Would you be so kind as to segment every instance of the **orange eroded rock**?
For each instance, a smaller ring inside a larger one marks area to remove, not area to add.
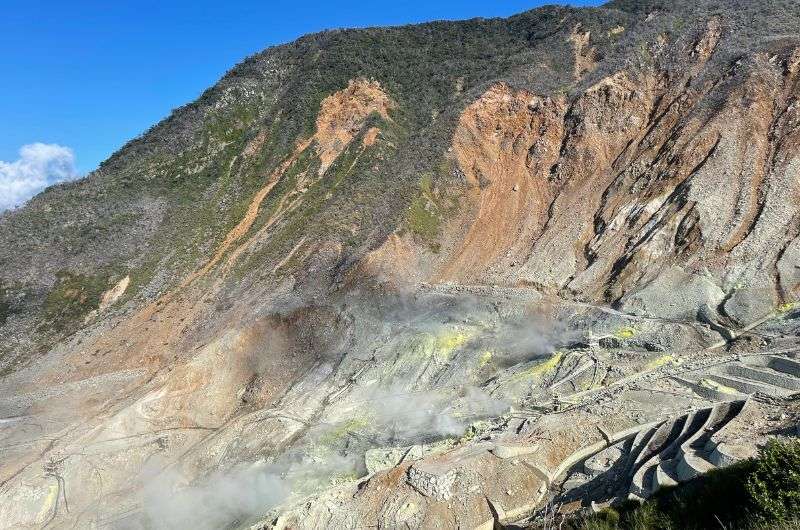
[[[380,132],[380,129],[376,127],[372,127],[364,135],[362,143],[363,147],[368,147],[373,145],[377,140],[378,136]]]
[[[381,246],[367,254],[352,271],[348,276],[348,280],[356,284],[364,278],[375,278],[379,281],[386,281],[394,285],[399,286],[421,279],[423,269],[418,250],[408,236],[401,236],[397,234],[391,234]]]
[[[523,90],[517,91],[503,83],[492,87],[462,114],[454,136],[453,146],[458,164],[465,176],[468,186],[468,200],[478,212],[467,214],[470,224],[463,241],[450,262],[445,265],[439,275],[440,280],[468,279],[501,260],[507,252],[512,253],[530,245],[539,232],[546,218],[546,211],[553,192],[547,177],[550,167],[558,159],[558,149],[563,133],[564,101],[535,95]]]
[[[389,111],[393,105],[390,99],[377,81],[362,79],[351,80],[348,87],[327,97],[322,103],[316,123],[316,133],[314,137],[317,143],[317,152],[322,163],[318,173],[322,175],[358,133],[367,117],[375,111],[389,121]],[[377,136],[377,132],[369,131],[363,145],[371,145]]]

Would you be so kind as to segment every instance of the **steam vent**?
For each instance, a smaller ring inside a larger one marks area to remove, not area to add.
[[[800,11],[800,0],[614,0],[598,8],[542,7],[508,18],[323,32],[266,50],[233,67],[217,84],[126,145],[85,178],[48,188],[21,207],[0,213],[0,529],[479,529],[626,528],[639,503],[663,510],[665,494],[700,498],[713,476],[730,484],[710,497],[753,494],[752,511],[766,495],[779,517],[800,517],[799,491],[755,490],[769,451],[783,459],[770,472],[787,474],[773,483],[800,489]],[[738,528],[733,499],[707,523],[634,528]]]

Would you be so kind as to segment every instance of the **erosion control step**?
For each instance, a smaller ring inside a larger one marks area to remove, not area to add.
[[[758,368],[736,364],[732,364],[727,366],[725,370],[729,375],[744,379],[747,379],[790,390],[796,391],[800,390],[800,378],[785,374],[785,373],[767,368]]]

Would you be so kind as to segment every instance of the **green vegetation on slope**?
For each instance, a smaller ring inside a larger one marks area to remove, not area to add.
[[[47,327],[52,330],[63,331],[80,324],[89,312],[98,308],[102,294],[107,288],[107,278],[100,276],[94,276],[78,274],[67,271],[61,271],[56,274],[57,283],[47,296],[44,306],[44,311]]]
[[[9,289],[0,278],[0,327],[4,324],[8,318],[12,313],[12,303],[10,294]]]
[[[407,225],[410,230],[417,238],[425,243],[436,253],[439,249],[438,238],[442,222],[455,213],[458,208],[458,199],[454,196],[448,196],[439,189],[434,187],[432,176],[427,173],[422,176],[419,186],[419,195],[412,201],[408,211]]]
[[[794,529],[800,528],[800,439],[783,442],[772,440],[761,452],[758,458],[741,462],[728,468],[718,469],[680,486],[662,489],[653,497],[642,504],[632,503],[614,509],[610,508],[564,528],[581,530],[674,530],[715,528],[753,530],[785,528]]]
[[[440,217],[437,215],[435,202],[430,199],[429,192],[426,193],[424,184],[421,184],[422,193],[414,200],[409,208],[409,216],[408,221],[409,227],[414,234],[426,242],[433,242],[439,234]]]

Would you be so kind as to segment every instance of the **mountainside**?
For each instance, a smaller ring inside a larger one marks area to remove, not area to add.
[[[550,500],[567,511],[628,496],[644,498],[659,487],[750,455],[769,433],[788,432],[800,420],[798,342],[800,270],[800,1],[617,0],[598,8],[543,7],[510,18],[319,33],[250,57],[199,98],[129,143],[85,179],[47,189],[23,207],[0,216],[0,528],[483,527],[528,521]],[[607,473],[603,457],[620,465]]]

